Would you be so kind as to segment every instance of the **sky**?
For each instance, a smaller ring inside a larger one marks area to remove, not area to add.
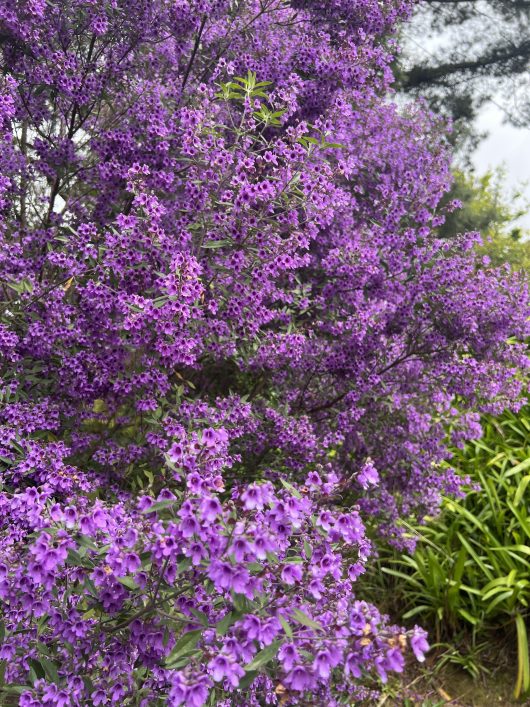
[[[524,196],[520,203],[527,201],[530,207],[530,126],[520,129],[506,122],[502,106],[507,104],[507,96],[494,95],[491,100],[484,104],[479,113],[476,124],[480,132],[489,133],[471,156],[471,161],[479,177],[488,170],[503,167],[505,172],[505,195],[509,203],[512,194],[516,191],[522,192]],[[454,34],[450,31],[433,34],[422,13],[417,13],[404,29],[402,36],[405,46],[405,52],[416,61],[422,60],[427,63],[435,56],[442,57],[449,47],[454,47]],[[530,238],[530,208],[528,212],[515,223],[528,230]],[[483,0],[476,0],[477,16],[483,14],[487,7]],[[515,91],[508,99],[508,103],[513,102],[512,108],[516,108],[518,98]],[[527,90],[530,91],[530,79]],[[490,30],[495,31],[494,24]]]

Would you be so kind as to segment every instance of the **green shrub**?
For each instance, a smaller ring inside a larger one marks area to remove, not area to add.
[[[437,641],[450,640],[463,633],[471,637],[474,646],[492,631],[513,632],[517,641],[518,666],[514,695],[518,697],[530,690],[530,664],[527,631],[530,595],[530,405],[515,414],[507,412],[499,418],[486,417],[483,422],[484,434],[482,438],[466,445],[463,450],[456,450],[450,465],[471,479],[464,500],[444,499],[441,514],[421,526],[406,526],[419,539],[415,554],[382,558],[383,572],[391,577],[394,595],[404,601],[404,618],[417,620],[433,630]],[[466,667],[476,673],[476,665],[472,660]]]

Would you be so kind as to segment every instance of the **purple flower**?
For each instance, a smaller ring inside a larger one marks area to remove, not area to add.
[[[92,693],[91,698],[92,702],[96,707],[99,705],[104,705],[108,703],[109,699],[104,691],[99,688]]]
[[[322,511],[319,516],[318,521],[319,525],[321,525],[324,530],[330,530],[333,524],[334,520],[332,514],[328,511]]]
[[[272,552],[274,549],[274,544],[267,536],[263,535],[256,538],[253,543],[253,548],[257,558],[263,561],[267,556],[267,552]]]
[[[316,656],[313,664],[313,668],[316,674],[320,677],[324,679],[328,679],[330,675],[332,667],[331,662],[331,658],[330,654],[326,651],[320,651]]]
[[[184,538],[190,538],[195,535],[199,533],[200,526],[197,520],[193,516],[189,516],[184,518],[181,522],[180,527]]]
[[[112,687],[110,691],[111,698],[111,702],[118,702],[122,700],[126,693],[124,687],[121,683],[117,682]]]
[[[529,298],[526,280],[491,267],[476,254],[474,234],[439,238],[452,171],[440,121],[421,106],[401,112],[387,102],[393,52],[386,41],[412,8],[413,0],[303,0],[269,3],[255,24],[256,2],[205,0],[98,2],[82,0],[14,0],[0,4],[0,23],[7,33],[0,85],[0,279],[10,285],[0,290],[0,440],[1,474],[0,619],[7,629],[1,650],[7,686],[27,683],[26,658],[34,655],[37,636],[60,671],[60,686],[38,678],[19,698],[26,707],[68,704],[120,705],[136,694],[141,704],[201,707],[213,685],[226,704],[282,701],[273,691],[280,679],[289,693],[313,691],[316,703],[354,702],[362,675],[402,670],[406,634],[419,661],[429,647],[423,631],[399,632],[373,605],[355,600],[355,581],[372,560],[362,521],[367,517],[404,545],[400,516],[436,511],[441,493],[457,493],[463,480],[445,464],[449,449],[480,433],[479,401],[487,400],[491,414],[518,404],[528,366]],[[240,690],[245,665],[279,638],[278,662],[272,659]],[[309,599],[323,631],[294,620]],[[173,641],[192,656],[185,666],[167,656]],[[349,510],[340,502],[353,480],[356,501]],[[258,82],[259,95],[250,95],[238,73]],[[321,134],[342,147],[316,149]],[[345,469],[360,458],[352,478]]]
[[[73,528],[77,520],[77,511],[75,507],[71,506],[67,506],[64,510],[64,515],[67,528]]]
[[[202,518],[210,522],[214,521],[222,512],[221,504],[219,502],[216,498],[209,498],[203,500],[201,504],[201,510]]]
[[[306,485],[310,486],[321,487],[322,485],[322,481],[319,474],[317,472],[313,471],[308,474],[306,481]]]
[[[98,508],[93,511],[92,516],[92,520],[96,528],[105,529],[107,526],[107,518],[106,514],[102,508]],[[142,510],[152,504],[152,500],[144,496],[145,500],[142,506]]]
[[[50,516],[55,522],[59,522],[63,520],[65,516],[61,507],[60,504],[56,503],[50,508]]]
[[[144,511],[148,509],[149,507],[153,505],[154,502],[152,498],[148,496],[141,496],[138,501],[138,507],[140,511]],[[94,512],[93,516],[93,518],[95,514]]]
[[[234,575],[234,571],[229,563],[213,562],[210,565],[208,572],[209,576],[220,589],[231,589]]]
[[[189,686],[186,691],[186,695],[185,699],[186,707],[202,707],[206,702],[208,698],[209,688],[204,682]]]
[[[430,647],[427,640],[427,633],[422,629],[416,626],[410,639],[411,646],[417,660],[421,662],[425,661],[425,653],[429,651]]]
[[[231,550],[237,562],[242,562],[245,558],[250,549],[249,545],[246,540],[242,538],[238,538],[234,540]]]
[[[204,444],[208,447],[212,447],[216,446],[217,438],[217,431],[211,428],[208,428],[202,431],[202,440]]]
[[[281,627],[280,623],[275,617],[271,617],[262,624],[260,635],[260,640],[262,644],[266,646],[271,644],[274,640],[280,631]]]
[[[192,559],[192,564],[195,566],[199,565],[204,557],[206,557],[206,551],[203,545],[199,542],[195,542],[190,545],[187,553]]]
[[[261,623],[260,619],[256,616],[251,615],[247,615],[243,623],[243,628],[246,632],[248,640],[256,640],[259,638],[261,631]]]
[[[281,646],[278,653],[278,657],[282,664],[284,671],[290,671],[296,663],[298,663],[300,658],[297,650],[294,644],[288,643]]]
[[[262,494],[261,487],[257,484],[252,484],[248,486],[241,496],[241,500],[242,500],[244,504],[244,508],[247,510],[252,510],[256,509],[261,510],[264,506],[264,502]]]
[[[281,577],[284,583],[288,585],[293,585],[301,581],[303,574],[302,567],[298,564],[285,564],[281,573]]]
[[[123,570],[127,573],[133,574],[140,568],[141,564],[141,560],[136,553],[127,553],[124,557],[122,563]]]
[[[309,582],[308,589],[311,595],[316,599],[320,599],[324,590],[324,586],[322,582],[318,579],[314,579]]]
[[[239,569],[234,572],[231,583],[234,591],[245,596],[249,599],[252,600],[254,596],[254,583],[251,579],[249,573],[246,569]]]
[[[208,667],[214,680],[218,682],[226,678],[233,687],[238,687],[240,678],[244,676],[245,672],[243,668],[235,662],[223,655],[219,655],[208,664]]]
[[[308,668],[299,665],[293,668],[288,674],[285,679],[285,681],[289,686],[293,690],[302,692],[313,687],[315,680]]]
[[[350,653],[347,657],[345,663],[345,671],[346,675],[351,675],[358,680],[362,675],[360,667],[362,663],[362,658],[359,654]]]
[[[386,659],[387,669],[397,672],[402,672],[404,667],[404,658],[401,652],[398,648],[391,648],[386,655]]]
[[[379,475],[375,467],[371,461],[367,461],[363,466],[357,476],[357,480],[364,490],[371,486],[376,487],[379,483]]]
[[[175,442],[169,450],[168,455],[171,462],[176,463],[180,462],[184,456],[185,450],[183,445],[179,442]]]

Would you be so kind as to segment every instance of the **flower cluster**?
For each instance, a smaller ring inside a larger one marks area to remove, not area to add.
[[[367,522],[398,542],[400,515],[433,511],[441,493],[458,491],[458,480],[445,464],[448,422],[457,442],[476,431],[475,411],[515,405],[528,361],[521,342],[528,333],[528,296],[522,283],[475,260],[472,234],[443,242],[436,233],[444,218],[437,205],[450,183],[443,124],[416,106],[400,110],[389,101],[392,28],[411,11],[411,1],[161,0],[18,0],[0,5],[0,368],[0,608],[5,691],[26,707],[94,705],[238,705],[362,702],[390,671],[402,671],[408,648],[421,661],[428,645],[420,627],[405,632],[356,597],[356,581],[370,559]]]

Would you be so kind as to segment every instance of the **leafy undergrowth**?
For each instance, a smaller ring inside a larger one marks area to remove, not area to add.
[[[528,623],[530,612],[530,513],[528,499],[530,484],[530,406],[526,405],[516,414],[509,412],[497,417],[485,416],[482,420],[483,437],[454,451],[450,464],[466,482],[466,496],[462,500],[444,498],[441,514],[422,525],[413,522],[404,524],[410,536],[418,542],[412,555],[379,545],[378,568],[368,571],[359,586],[372,600],[376,597],[389,615],[405,622],[418,622],[427,629],[436,648],[431,652],[428,672],[393,685],[385,695],[392,704],[409,706],[440,704],[466,705],[530,704],[530,653],[528,643]],[[407,693],[409,683],[418,688],[421,699]],[[511,702],[516,696],[521,702]]]
[[[442,655],[433,654],[423,669],[419,672],[415,669],[409,673],[405,673],[400,680],[394,680],[386,687],[381,697],[372,707],[444,707],[448,705],[455,707],[520,707],[530,705],[530,700],[526,699],[517,701],[513,699],[513,678],[515,655],[505,650],[505,646],[491,643],[491,656],[484,660],[482,674],[476,679],[463,669],[451,663],[441,663]]]

